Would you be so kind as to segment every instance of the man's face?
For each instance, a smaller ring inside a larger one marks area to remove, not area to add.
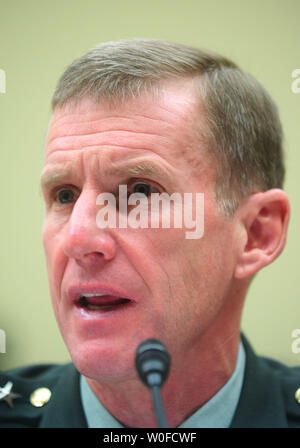
[[[134,359],[136,347],[145,338],[154,337],[163,341],[170,351],[175,363],[196,348],[204,333],[210,328],[227,297],[234,270],[233,238],[231,221],[220,214],[215,200],[214,187],[214,168],[199,140],[199,126],[205,126],[205,121],[201,122],[201,107],[195,99],[193,85],[187,82],[169,85],[157,100],[147,94],[119,108],[112,108],[103,103],[97,105],[85,99],[74,109],[69,107],[55,112],[50,124],[47,138],[45,167],[42,174],[42,186],[46,204],[46,212],[43,235],[53,307],[61,332],[77,368],[86,375],[99,380],[129,378],[134,377]],[[204,236],[199,239],[186,239],[186,228],[113,228],[101,229],[97,226],[96,217],[99,210],[96,200],[100,193],[109,192],[117,195],[119,185],[127,185],[129,194],[138,191],[176,193],[204,193]]]

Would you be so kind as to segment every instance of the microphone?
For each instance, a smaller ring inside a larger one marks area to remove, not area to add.
[[[169,426],[166,418],[161,396],[160,389],[167,379],[169,372],[171,360],[170,356],[165,346],[158,339],[146,339],[138,347],[136,351],[135,366],[141,380],[150,390],[151,388],[155,414],[160,428],[168,428]]]

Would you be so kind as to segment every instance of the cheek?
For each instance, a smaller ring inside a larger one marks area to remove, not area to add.
[[[184,237],[181,229],[140,229],[137,231],[128,231],[123,234],[120,231],[117,236],[118,244],[124,254],[134,269],[141,277],[151,291],[151,296],[163,288],[167,292],[169,288],[169,281],[173,273],[176,278],[180,275],[180,265],[183,262],[181,254],[182,250],[182,244]]]
[[[43,233],[43,242],[46,259],[49,283],[53,305],[55,308],[60,296],[60,287],[66,262],[66,256],[65,256],[61,246],[61,236],[54,225],[49,221],[46,220],[44,224]]]
[[[158,334],[163,334],[166,342],[172,334],[175,339],[182,337],[180,333],[186,331],[186,323],[192,320],[195,309],[195,302],[198,298],[199,279],[201,274],[197,265],[192,263],[195,251],[199,255],[199,242],[184,239],[184,232],[180,229],[148,229],[135,235],[133,239],[127,239],[125,249],[128,258],[150,292],[151,301],[145,301],[149,321],[155,324]]]

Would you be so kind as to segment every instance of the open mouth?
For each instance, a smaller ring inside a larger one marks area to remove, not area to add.
[[[83,309],[90,311],[105,311],[114,310],[118,308],[121,308],[133,302],[127,298],[122,298],[104,294],[92,293],[94,294],[89,294],[81,295],[76,302],[76,306]]]

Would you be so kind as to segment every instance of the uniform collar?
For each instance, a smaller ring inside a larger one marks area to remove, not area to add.
[[[239,346],[238,356],[235,368],[230,378],[214,396],[179,426],[179,428],[226,428],[230,426],[238,404],[243,383],[245,366],[245,353],[242,342]],[[81,374],[80,381],[80,391],[83,408],[89,428],[123,428],[124,426],[118,421],[114,417],[102,404],[90,388],[85,378]]]

